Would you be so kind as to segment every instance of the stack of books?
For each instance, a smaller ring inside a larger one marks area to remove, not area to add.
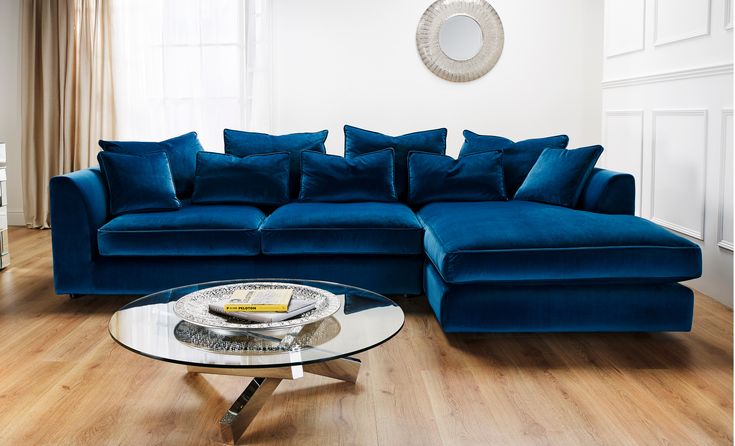
[[[229,299],[222,302],[209,305],[209,311],[216,314],[252,322],[266,323],[286,320],[302,314],[314,308],[316,301],[292,298],[293,290],[289,289],[261,289],[259,290],[236,290]]]

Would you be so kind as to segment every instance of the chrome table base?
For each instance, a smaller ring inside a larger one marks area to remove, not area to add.
[[[252,380],[221,419],[219,423],[223,441],[233,444],[239,440],[283,379],[297,379],[303,377],[304,372],[336,379],[348,382],[355,383],[357,379],[361,363],[360,359],[348,357],[329,361],[299,366],[267,368],[239,369],[230,368],[187,366],[188,373],[202,373],[253,377]]]

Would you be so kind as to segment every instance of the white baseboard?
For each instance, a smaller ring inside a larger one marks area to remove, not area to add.
[[[8,226],[25,226],[25,221],[23,211],[19,210],[8,210]]]

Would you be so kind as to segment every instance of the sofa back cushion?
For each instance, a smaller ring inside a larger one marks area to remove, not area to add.
[[[203,149],[198,139],[196,132],[190,132],[173,138],[159,142],[131,141],[113,141],[99,140],[99,144],[103,151],[135,155],[141,155],[156,152],[162,152],[166,153],[170,166],[170,172],[173,177],[177,195],[182,198],[190,196],[193,190],[193,183],[196,165],[196,154]]]
[[[548,137],[531,139],[515,142],[504,137],[488,135],[480,135],[465,129],[463,133],[465,141],[460,151],[460,158],[467,155],[494,150],[502,150],[506,192],[509,197],[513,196],[523,182],[543,150],[548,147],[565,149],[569,141],[568,135],[560,135]]]
[[[334,155],[321,154],[313,152],[302,152],[302,158],[301,187],[299,197],[299,201],[340,202],[388,202],[397,200],[396,192],[394,184],[394,153],[392,149],[385,149],[369,153],[349,159]]]
[[[168,158],[165,152],[156,152],[139,155],[132,155],[109,152],[99,152],[97,158],[106,181],[109,193],[109,210],[112,215],[117,215],[134,212],[156,211],[163,210],[176,210],[180,208],[181,204],[177,197]]]
[[[326,151],[324,143],[328,134],[327,130],[310,133],[298,133],[283,135],[273,135],[261,133],[224,129],[224,145],[225,153],[241,157],[250,155],[277,152],[287,152],[290,157],[290,191],[291,197],[297,197],[299,192],[301,153],[305,151],[311,151],[325,153]]]
[[[395,167],[395,189],[399,199],[405,199],[408,188],[407,160],[409,152],[414,151],[430,152],[443,155],[446,150],[446,140],[447,132],[445,128],[415,132],[398,136],[391,136],[350,126],[345,124],[344,128],[345,138],[345,158],[352,158],[367,153],[388,148],[393,148],[395,155],[394,163]]]
[[[515,195],[516,200],[534,201],[569,207],[574,207],[578,201],[584,186],[596,162],[603,151],[603,147],[597,145],[573,150],[548,148],[544,150]]]
[[[290,200],[289,183],[289,173],[290,157],[288,153],[280,152],[269,154],[262,154],[240,157],[224,154],[208,152],[198,152],[196,172],[192,202],[197,204],[220,203],[241,203],[254,205],[275,206],[286,204]]]
[[[417,206],[436,201],[483,201],[506,200],[501,150],[472,154],[456,160],[449,156],[420,152],[410,152],[408,159],[408,203]]]

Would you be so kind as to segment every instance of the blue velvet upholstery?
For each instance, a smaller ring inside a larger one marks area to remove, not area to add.
[[[275,206],[287,203],[290,199],[289,181],[290,158],[288,153],[280,153],[262,154],[240,157],[224,154],[208,152],[200,152],[197,156],[196,174],[192,202],[197,204],[216,203],[239,203],[268,206]]]
[[[582,192],[578,205],[580,209],[592,212],[604,214],[621,214],[634,215],[635,211],[635,181],[632,175],[624,173],[620,173],[594,167]]]
[[[107,152],[99,152],[97,157],[107,184],[110,198],[109,202],[110,214],[117,215],[133,212],[172,210],[180,209],[181,203],[177,198],[176,192],[167,157],[165,152],[155,152],[142,155],[132,155]]]
[[[273,135],[261,133],[224,129],[224,145],[225,153],[240,156],[245,156],[257,154],[279,152],[287,152],[290,156],[290,187],[291,197],[296,198],[299,192],[301,155],[302,151],[313,151],[323,153],[327,152],[324,143],[328,135],[328,130],[310,133],[298,133],[283,135]]]
[[[423,260],[422,256],[344,255],[312,256],[306,255],[282,256],[261,256],[238,256],[122,257],[99,257],[94,262],[76,266],[85,268],[74,270],[74,265],[54,264],[61,278],[54,288],[58,294],[69,293],[104,295],[134,294],[139,295],[151,293],[173,287],[218,280],[246,280],[252,278],[284,278],[325,280],[364,288],[383,294],[421,294]]]
[[[94,283],[89,276],[98,255],[97,238],[97,230],[110,218],[108,202],[109,196],[104,178],[99,168],[96,167],[54,177],[50,181],[50,203],[52,234],[52,253],[54,269],[54,285],[57,293],[81,293],[82,288],[89,290],[94,289]]]
[[[196,132],[190,132],[183,135],[159,142],[117,141],[110,141],[100,140],[99,145],[104,151],[136,155],[140,155],[155,152],[165,152],[168,158],[176,190],[179,197],[187,197],[192,193],[196,162],[196,154],[203,149],[198,139]]]
[[[505,193],[501,150],[474,154],[456,160],[449,156],[422,152],[410,152],[408,159],[408,202],[414,205],[422,205],[430,202],[445,201],[480,201],[507,200]]]
[[[259,228],[265,216],[259,208],[243,205],[187,205],[172,213],[166,212],[122,215],[113,219],[98,230],[98,243],[100,255],[107,256],[252,256],[260,254],[260,235]]]
[[[460,154],[465,155],[492,150],[501,150],[514,144],[513,140],[501,136],[491,135],[481,135],[468,130],[464,130],[463,135],[465,139],[460,149]]]
[[[424,275],[425,291],[429,302],[444,331],[449,332],[621,332],[690,331],[693,309],[693,291],[676,283],[651,284],[596,284],[584,285],[563,283],[555,285],[529,286],[522,284],[511,286],[487,284],[446,284],[431,264],[427,264]]]
[[[407,206],[397,203],[288,203],[260,224],[260,231],[244,231],[242,222],[264,217],[257,209],[242,205],[191,205],[186,202],[181,210],[160,214],[131,214],[113,219],[108,210],[108,193],[100,169],[94,168],[52,178],[50,185],[53,240],[54,285],[57,293],[102,294],[142,294],[198,282],[269,277],[328,280],[361,287],[385,294],[419,294],[423,290],[445,331],[633,331],[688,330],[691,323],[692,291],[673,282],[698,276],[701,272],[701,252],[697,246],[646,221],[627,215],[604,215],[632,213],[634,189],[631,176],[600,170],[592,172],[578,205],[590,212],[524,201],[432,203],[420,210],[420,222]],[[162,255],[106,255],[110,242],[127,245],[137,250],[161,249]],[[148,230],[156,235],[155,240],[131,239],[108,240],[98,231],[118,225],[113,238],[129,229],[133,238]],[[227,254],[227,249],[245,249],[245,238],[259,234],[261,254]],[[228,226],[220,232],[233,232],[226,245],[212,227]],[[283,230],[266,228],[275,222]],[[178,229],[187,236],[175,240]],[[290,252],[274,256],[268,250]],[[424,251],[431,262],[424,266]],[[596,257],[589,252],[600,249]]]
[[[301,174],[301,186],[299,196],[299,201],[344,202],[362,202],[369,201],[384,202],[397,201],[396,193],[394,185],[394,162],[392,149],[384,149],[347,159],[340,156],[330,155],[307,151],[302,153]]]
[[[506,189],[507,196],[512,198],[521,185],[543,151],[547,147],[565,149],[569,141],[568,135],[560,135],[548,137],[531,139],[515,142],[503,137],[484,135],[479,135],[468,130],[463,131],[465,141],[459,153],[460,158],[471,154],[495,150],[502,150]]]
[[[407,159],[409,151],[417,151],[444,154],[446,150],[446,143],[447,129],[443,128],[410,133],[398,136],[391,136],[372,131],[365,130],[345,124],[344,128],[345,140],[345,157],[350,158],[367,153],[391,147],[395,153],[395,187],[398,198],[402,200],[406,197],[408,187],[407,182]]]
[[[110,218],[107,207],[108,194],[99,168],[91,168],[52,178],[50,182],[54,277],[54,286],[57,293],[98,294],[148,294],[168,288],[206,281],[271,277],[326,280],[366,288],[382,294],[420,294],[422,289],[423,255],[388,256],[384,255],[270,256],[176,256],[172,257],[116,256],[100,256],[97,244],[97,232]]]
[[[504,283],[572,283],[597,282],[662,283],[692,279],[701,276],[701,254],[699,246],[662,228],[648,220],[626,215],[603,215],[533,202],[513,200],[505,202],[451,203],[431,203],[418,212],[419,219],[425,228],[424,247],[427,255],[447,283],[483,282]]]
[[[261,227],[262,241],[262,253],[267,254],[368,254],[419,255],[423,253],[422,246],[423,231],[413,212],[406,205],[398,203],[361,202],[363,203],[293,203],[280,207],[269,216]]]
[[[548,148],[544,150],[516,193],[514,199],[539,202],[569,207],[576,206],[582,191],[593,168],[604,148],[598,145],[571,150]]]

